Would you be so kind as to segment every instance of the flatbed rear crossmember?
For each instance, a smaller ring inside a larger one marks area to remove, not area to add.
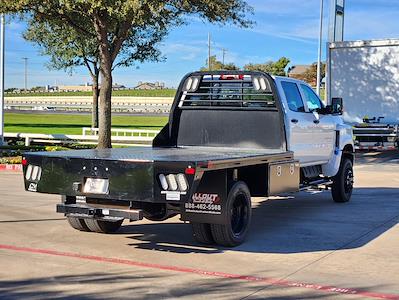
[[[124,209],[116,209],[110,208],[110,209],[91,207],[86,205],[78,204],[63,204],[57,204],[56,211],[72,217],[77,217],[83,219],[100,219],[106,221],[110,221],[122,219],[128,219],[131,221],[143,220],[143,211],[139,209],[128,210]]]

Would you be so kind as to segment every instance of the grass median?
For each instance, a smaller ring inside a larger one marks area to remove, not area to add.
[[[54,134],[82,134],[82,127],[91,127],[91,114],[74,114],[70,113],[66,114],[50,114],[14,113],[5,113],[5,132],[33,133]],[[112,128],[133,129],[149,129],[160,130],[168,121],[168,116],[142,116],[114,115],[112,118]]]

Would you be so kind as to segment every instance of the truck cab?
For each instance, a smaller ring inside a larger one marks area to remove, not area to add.
[[[354,153],[354,147],[351,127],[344,124],[340,113],[332,113],[326,109],[326,105],[306,82],[289,77],[273,76],[277,88],[279,92],[282,105],[284,111],[287,140],[287,149],[294,152],[294,157],[299,160],[302,168],[313,166],[318,166],[322,168],[323,175],[328,176],[335,176],[343,153]]]

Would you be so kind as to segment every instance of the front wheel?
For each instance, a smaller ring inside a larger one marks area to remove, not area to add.
[[[216,243],[228,247],[233,247],[241,244],[245,239],[248,232],[252,214],[251,205],[251,198],[249,189],[245,183],[239,181],[233,185],[229,192],[226,204],[227,220],[226,224],[211,224],[211,229],[212,235]]]
[[[343,158],[340,168],[337,175],[333,178],[333,182],[331,191],[332,193],[332,197],[334,201],[339,203],[348,202],[350,199],[352,194],[354,181],[354,177],[352,161],[347,158]]]

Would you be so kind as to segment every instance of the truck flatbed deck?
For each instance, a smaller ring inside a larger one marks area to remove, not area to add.
[[[49,152],[42,152],[30,153],[29,156],[41,156],[59,158],[72,159],[105,160],[131,162],[196,162],[200,163],[209,162],[225,162],[232,161],[232,163],[243,162],[254,159],[259,160],[277,160],[281,159],[292,158],[292,153],[288,151],[284,151],[272,149],[238,149],[223,147],[177,147],[163,148],[141,147],[137,148],[97,149]]]
[[[192,168],[197,176],[201,176],[203,172],[215,170],[230,169],[255,165],[264,165],[276,162],[293,160],[293,152],[269,149],[239,149],[224,147],[138,147],[134,148],[96,149],[49,152],[39,152],[26,154],[26,160],[33,166],[26,176],[36,176],[41,177],[37,185],[26,182],[26,189],[49,193],[56,193],[74,196],[86,195],[90,197],[123,200],[127,201],[138,200],[154,202],[165,201],[157,183],[159,173],[174,174],[181,173],[187,168]],[[108,179],[109,192],[102,194],[93,195],[85,193],[86,178]],[[39,171],[34,171],[34,166],[41,166]]]

